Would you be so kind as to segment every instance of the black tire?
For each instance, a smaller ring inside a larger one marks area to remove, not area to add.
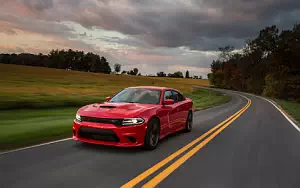
[[[159,142],[160,132],[160,125],[158,120],[156,119],[151,119],[148,124],[145,137],[144,144],[144,148],[148,150],[152,150],[156,148]]]
[[[186,122],[186,126],[184,131],[187,132],[191,132],[193,124],[193,113],[190,111],[189,111]]]

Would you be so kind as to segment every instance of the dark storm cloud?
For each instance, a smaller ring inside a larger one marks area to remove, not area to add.
[[[144,40],[149,44],[156,47],[172,47],[187,46],[193,49],[206,50],[214,50],[220,46],[229,44],[240,48],[246,40],[256,35],[260,29],[270,25],[275,24],[282,28],[292,27],[295,21],[295,17],[299,16],[300,1],[296,0],[287,0],[283,1],[277,0],[232,0],[228,1],[212,0],[194,1],[196,0],[169,0],[137,1],[139,0],[103,1],[90,1],[86,3],[82,3],[78,8],[76,4],[69,4],[84,11],[78,12],[74,16],[73,20],[88,28],[98,27],[110,30],[118,31],[125,34],[134,36],[140,40]]]
[[[42,34],[47,35],[51,35],[58,36],[66,38],[69,37],[74,37],[75,35],[71,33],[75,31],[70,27],[66,25],[60,24],[56,22],[49,22],[42,20],[35,20],[24,17],[20,17],[13,15],[1,15],[0,13],[0,20],[5,22],[6,23],[11,23],[11,25],[7,25],[9,26],[4,29],[10,29],[12,35],[17,33],[13,29],[21,30],[29,32]],[[1,27],[0,30],[1,32]]]
[[[131,37],[126,40],[113,40],[125,44],[144,47],[148,45],[155,47],[175,47],[186,46],[192,49],[205,50],[216,50],[218,47],[226,45],[233,45],[238,48],[242,47],[245,41],[257,35],[260,29],[275,24],[281,28],[291,28],[300,16],[300,0],[192,0],[87,0],[83,1],[77,0],[19,0],[19,2],[23,2],[25,6],[37,12],[39,19],[59,23],[63,21],[78,23],[89,29],[98,28],[120,32]],[[143,44],[143,40],[147,45]]]
[[[30,8],[35,10],[42,11],[53,7],[53,0],[20,0],[23,1],[26,6]]]

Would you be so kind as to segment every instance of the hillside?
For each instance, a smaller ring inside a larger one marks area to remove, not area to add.
[[[192,85],[209,86],[209,80],[170,78],[146,77],[141,77],[125,75],[112,75],[95,73],[71,71],[39,67],[35,67],[18,65],[12,65],[0,64],[0,73],[1,77],[0,82],[1,87],[0,96],[0,109],[29,108],[55,107],[66,106],[78,106],[93,102],[102,101],[108,96],[126,87],[141,85],[147,85],[171,87],[178,89],[184,93],[188,93],[192,91]]]

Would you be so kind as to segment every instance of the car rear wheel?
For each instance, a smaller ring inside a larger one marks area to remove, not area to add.
[[[188,114],[187,120],[186,121],[186,125],[185,132],[190,132],[192,130],[193,120],[193,113],[190,111]]]
[[[159,121],[157,119],[153,119],[149,121],[146,132],[144,144],[144,148],[150,150],[152,150],[156,148],[159,142],[160,132],[160,128]]]

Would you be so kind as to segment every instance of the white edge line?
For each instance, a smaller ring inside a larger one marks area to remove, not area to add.
[[[247,94],[255,97],[260,98],[270,103],[284,116],[293,126],[298,132],[300,132],[300,128],[296,125],[296,123],[289,118],[275,103],[268,99],[263,97],[247,93],[241,92],[237,92],[240,93]]]
[[[29,149],[35,148],[38,147],[52,144],[61,142],[70,140],[73,138],[64,138],[66,139],[62,139],[54,141],[44,143],[35,145],[22,148],[17,149],[4,152],[0,153],[0,155],[2,155],[10,153],[24,150]]]

